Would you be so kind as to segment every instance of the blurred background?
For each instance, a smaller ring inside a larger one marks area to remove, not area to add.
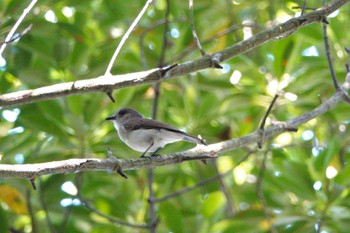
[[[155,198],[160,198],[222,173],[221,177],[182,194],[156,203],[156,214],[159,218],[157,232],[348,232],[350,225],[349,160],[350,152],[349,105],[339,104],[335,109],[299,127],[298,132],[282,134],[266,142],[262,150],[256,150],[257,145],[221,154],[219,158],[206,165],[196,161],[154,169],[154,185]],[[311,110],[333,94],[334,90],[326,58],[321,23],[302,28],[286,38],[274,40],[221,64],[223,69],[209,69],[161,82],[157,118],[193,135],[200,135],[210,144],[233,138],[244,136],[256,130],[274,95],[282,92],[266,124],[276,121],[286,121]],[[0,94],[36,88],[53,84],[93,78],[103,75],[119,41],[144,5],[146,1],[78,0],[40,0],[21,24],[17,32],[23,31],[32,23],[32,29],[15,42],[9,44],[0,58]],[[120,225],[85,207],[78,197],[78,193],[95,208],[108,216],[133,224],[145,224],[149,223],[147,176],[147,170],[127,171],[128,181],[109,171],[49,175],[35,179],[39,190],[33,191],[29,181],[17,178],[0,178],[0,232],[105,232],[149,232],[145,229]],[[111,123],[103,120],[124,106],[135,108],[146,117],[152,117],[154,94],[153,85],[142,85],[113,91],[117,103],[112,103],[104,93],[90,93],[11,107],[0,108],[0,164],[38,163],[75,158],[106,158],[108,145],[117,158],[138,158],[141,154],[128,148],[118,137]],[[148,9],[122,49],[112,69],[112,74],[122,74],[159,67],[161,53],[165,53],[162,65],[191,61],[201,56],[194,43],[189,21],[188,1],[156,0]],[[300,14],[303,1],[239,0],[194,1],[194,19],[197,32],[205,51],[210,54],[228,47]],[[344,80],[349,57],[344,48],[350,46],[350,5],[345,5],[329,17],[328,32],[335,70],[341,84]],[[0,38],[2,42],[30,1],[2,0],[0,10]],[[191,143],[179,142],[165,147],[160,153],[164,154],[182,151],[193,147]],[[311,9],[322,7],[321,1],[309,0],[306,5]],[[164,30],[167,21],[167,27],[164,45]],[[168,20],[164,19],[169,10]]]

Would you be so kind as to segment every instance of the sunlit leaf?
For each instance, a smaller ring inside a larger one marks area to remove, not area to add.
[[[21,193],[15,188],[9,185],[0,185],[0,200],[5,203],[9,208],[9,209],[17,214],[25,214],[28,212],[27,208],[27,204],[25,199]]]

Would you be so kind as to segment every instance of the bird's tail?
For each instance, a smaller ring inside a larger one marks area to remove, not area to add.
[[[186,134],[184,138],[185,141],[186,139],[186,141],[198,144],[206,145],[207,147],[207,144],[205,140],[199,137],[199,138]],[[203,159],[204,160],[200,160],[206,165],[207,164],[207,160]]]
[[[185,139],[186,141],[198,144],[207,145],[206,141],[203,139],[199,138],[189,135],[186,134],[184,137],[184,141]]]

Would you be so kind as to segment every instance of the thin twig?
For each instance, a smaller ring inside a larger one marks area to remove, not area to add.
[[[324,21],[323,26],[323,38],[325,46],[326,54],[328,63],[331,76],[335,90],[338,91],[340,88],[334,69],[330,48],[327,31],[327,26],[328,26]],[[325,5],[326,1],[324,0],[323,1],[323,5]]]
[[[31,177],[29,180],[30,184],[31,183],[33,190],[36,190],[35,177]]]
[[[304,15],[306,7],[307,1],[308,0],[304,0],[304,2],[302,8],[301,15]]]
[[[148,0],[138,15],[130,26],[126,32],[123,36],[114,53],[111,59],[105,72],[104,76],[111,76],[111,70],[116,59],[119,53],[125,42],[128,38],[131,33],[136,26],[137,24],[144,14],[149,6],[153,1],[154,0]],[[115,100],[112,94],[113,92],[113,90],[109,88],[108,88],[106,92],[107,95],[114,104]]]
[[[158,108],[159,99],[160,89],[160,83],[158,82],[153,85],[153,88],[154,96],[152,111],[152,118],[155,119],[157,118]]]
[[[37,2],[39,0],[32,0],[28,6],[23,10],[23,12],[13,27],[10,31],[8,35],[6,36],[5,41],[10,41],[15,32],[26,16],[31,10]],[[4,43],[0,48],[0,57],[1,57],[7,45],[7,43]]]
[[[82,173],[80,174],[78,174],[75,178],[77,190],[78,190],[77,197],[80,201],[83,206],[89,210],[102,217],[105,218],[112,223],[116,224],[117,225],[127,226],[127,227],[143,229],[148,229],[149,227],[149,225],[145,224],[134,224],[127,222],[121,220],[108,215],[102,212],[97,209],[92,205],[83,197],[81,192],[82,188]]]
[[[279,96],[280,95],[276,94],[273,99],[268,108],[268,109],[265,114],[260,125],[259,129],[263,130],[265,127],[265,125],[267,118],[271,111],[274,104]]]
[[[148,169],[148,175],[147,175],[149,194],[148,201],[150,209],[149,210],[150,216],[150,220],[149,229],[151,233],[155,233],[157,228],[158,220],[156,214],[156,206],[154,191],[153,187],[154,179],[154,171],[151,167],[151,169]],[[163,37],[163,43],[161,52],[158,63],[158,67],[161,68],[163,67],[168,41],[167,33],[168,31],[168,26],[170,10],[170,0],[167,0],[166,3],[165,19]],[[153,85],[154,95],[152,114],[152,118],[155,119],[157,118],[158,108],[159,104],[160,90],[160,82],[157,82]]]
[[[304,7],[305,12],[307,10],[309,10],[313,11],[317,9],[317,8],[308,7]],[[292,9],[303,9],[303,6],[293,6]]]
[[[280,95],[276,94],[273,99],[268,108],[268,109],[265,114],[263,118],[259,127],[260,131],[263,134],[260,141],[257,143],[259,148],[261,149],[262,147],[262,145],[264,141],[264,131],[265,125],[267,118],[271,111],[274,104],[279,96]]]
[[[168,0],[166,1],[167,5],[165,15],[164,24],[163,39],[163,43],[159,59],[158,63],[158,67],[163,69],[165,57],[168,41],[168,38],[167,33],[169,29],[169,24],[168,26],[170,11],[170,0]],[[157,118],[158,108],[159,102],[160,86],[160,82],[156,82],[153,86],[154,96],[152,115],[152,118],[155,119]],[[162,72],[162,75],[165,75],[167,71],[167,69],[164,74]]]
[[[86,200],[82,197],[80,193],[78,193],[78,197],[84,207],[98,215],[105,218],[109,221],[115,224],[129,227],[133,228],[148,229],[149,227],[148,225],[144,224],[134,224],[126,222],[110,216],[100,211],[94,207]]]
[[[159,69],[160,68],[162,68],[166,65],[164,64],[166,51],[168,47],[168,38],[169,24],[170,6],[170,0],[166,0],[166,6],[167,4],[165,15],[165,19],[163,35],[163,40],[161,52],[158,64]]]
[[[71,219],[71,213],[74,206],[73,205],[69,205],[71,206],[66,207],[63,215],[63,219],[59,228],[59,232],[61,233],[65,233],[67,231],[65,231],[69,220]]]
[[[149,208],[150,220],[149,229],[151,233],[155,233],[159,220],[157,219],[156,212],[156,199],[154,193],[153,185],[154,181],[154,171],[151,167],[151,169],[148,169],[147,177],[149,193],[148,201],[150,209]],[[165,55],[167,47],[168,41],[167,33],[169,29],[168,30],[168,26],[170,10],[170,2],[171,1],[167,0],[166,10],[165,14],[163,38],[163,43],[161,52],[158,63],[158,68],[162,68],[164,64]],[[155,119],[157,118],[158,109],[160,93],[160,82],[156,82],[153,86],[154,96],[152,112],[152,118]]]
[[[123,36],[114,53],[111,59],[105,72],[105,76],[111,75],[111,70],[116,59],[119,53],[125,42],[128,38],[131,33],[136,26],[137,24],[144,14],[149,6],[153,1],[154,0],[147,0],[147,1],[144,6],[127,31]]]
[[[154,174],[152,167],[151,169],[148,169],[147,178],[149,193],[148,201],[149,205],[149,209],[150,219],[149,229],[151,233],[155,233],[156,232],[157,222],[155,203],[154,188],[153,190]]]
[[[35,215],[32,204],[31,197],[31,190],[27,190],[26,195],[26,201],[29,217],[30,215],[32,230],[31,232],[34,233],[38,233],[38,230],[36,222]]]
[[[218,33],[213,36],[209,37],[209,38],[202,41],[202,44],[206,44],[211,42],[228,34],[243,27],[249,27],[256,28],[260,27],[255,24],[245,23],[243,24],[237,24],[218,32]],[[197,48],[195,44],[193,46],[193,44],[187,48],[179,54],[175,56],[174,56],[168,61],[168,65],[169,64],[175,63],[174,62],[184,58],[191,53]]]
[[[24,35],[28,33],[31,29],[33,25],[34,24],[31,24],[21,32],[11,38],[10,40],[2,42],[1,44],[0,42],[0,45],[7,44],[11,43],[17,40],[23,36]]]
[[[226,204],[226,209],[227,217],[233,217],[236,211],[235,205],[234,201],[229,192],[229,190],[226,185],[224,181],[222,176],[218,176],[218,181],[220,185],[221,190],[225,197],[227,203]],[[217,175],[221,174],[219,172],[219,171],[216,160],[212,160],[212,163],[215,171]]]
[[[120,176],[126,179],[128,179],[128,176],[125,174],[120,166],[120,164],[116,163],[115,167],[111,170],[114,171],[116,171]],[[112,160],[116,160],[116,158],[114,157],[112,152],[109,146],[108,145],[107,153],[107,157]]]
[[[197,33],[195,29],[194,21],[193,6],[193,0],[189,0],[189,5],[190,21],[190,25],[193,37],[194,37],[195,43],[198,49],[199,49],[202,56],[206,55],[206,53],[203,49],[199,40]]]
[[[195,184],[181,189],[175,192],[156,199],[155,201],[158,202],[160,202],[176,197],[189,192],[205,185],[212,182],[216,181],[220,178],[230,174],[232,174],[232,170],[238,166],[243,162],[249,158],[251,154],[252,154],[256,151],[250,151],[247,155],[243,157],[240,161],[233,166],[233,167],[226,171],[218,174],[212,177],[202,180]]]
[[[155,233],[156,232],[157,222],[155,203],[155,199],[153,186],[154,178],[154,173],[153,168],[149,168],[147,172],[147,180],[149,192],[148,202],[149,204],[149,208],[150,220],[149,229],[151,233]],[[153,87],[155,94],[154,100],[153,103],[153,108],[152,119],[156,119],[158,104],[159,89],[159,85],[158,81],[154,87]]]
[[[267,150],[264,154],[263,158],[261,162],[260,170],[257,178],[256,189],[257,196],[262,206],[263,211],[266,218],[269,223],[271,232],[273,233],[277,233],[277,229],[275,227],[272,222],[272,216],[267,204],[262,188],[262,184],[264,175],[266,168],[266,163],[268,151]]]
[[[47,224],[50,232],[52,233],[56,233],[56,231],[52,223],[48,209],[46,204],[44,195],[43,184],[42,179],[39,178],[39,201],[44,212],[46,217],[45,218]]]
[[[344,48],[347,54],[350,55],[350,48],[346,47]]]
[[[184,17],[179,17],[181,18],[176,18],[170,21],[170,19],[161,19],[155,22],[141,32],[139,39],[140,54],[140,58],[141,64],[142,64],[144,69],[149,69],[149,67],[145,57],[145,47],[144,42],[146,35],[157,27],[158,27],[164,24],[168,24],[171,22],[182,22],[186,21],[186,18]],[[165,63],[163,58],[162,66],[159,67],[164,67],[164,64],[171,64],[169,63],[171,62]]]

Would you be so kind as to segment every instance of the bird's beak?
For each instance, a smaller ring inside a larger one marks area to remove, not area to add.
[[[115,120],[115,117],[114,116],[110,116],[110,117],[105,118],[105,120]]]

